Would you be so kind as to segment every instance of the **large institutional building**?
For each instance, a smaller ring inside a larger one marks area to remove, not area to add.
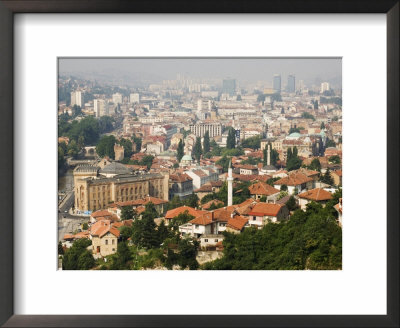
[[[215,136],[218,136],[222,134],[222,124],[220,123],[215,123],[202,122],[195,124],[191,124],[190,127],[191,132],[197,136],[195,137],[202,137],[204,136],[206,131],[209,131],[209,137],[211,138]]]
[[[168,189],[169,175],[158,173],[139,173],[132,170],[119,163],[113,162],[104,167],[89,165],[78,166],[74,170],[75,209],[82,212],[89,211],[94,211],[105,208],[111,203],[121,201],[121,202],[139,199],[149,196],[168,200]]]

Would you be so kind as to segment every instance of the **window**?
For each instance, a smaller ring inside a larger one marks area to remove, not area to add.
[[[218,239],[215,239],[215,242],[218,242]]]
[[[208,242],[208,239],[203,240],[206,242]]]
[[[112,251],[115,251],[115,248],[112,248]]]
[[[256,219],[255,215],[254,217],[253,215],[253,221],[257,220]]]
[[[113,238],[112,243],[114,246],[115,241]]]
[[[108,240],[106,238],[105,243],[105,245],[108,245]]]
[[[195,228],[198,229],[199,227],[199,225],[195,225]]]

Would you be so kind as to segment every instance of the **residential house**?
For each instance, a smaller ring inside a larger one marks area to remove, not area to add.
[[[249,219],[239,215],[229,219],[227,223],[226,230],[228,232],[229,232],[237,234],[243,231],[244,229],[248,224]]]
[[[255,226],[260,228],[269,222],[277,223],[277,222],[288,219],[289,215],[289,211],[286,205],[275,204],[267,203],[257,203],[248,215],[249,217],[249,226]]]
[[[223,182],[221,181],[211,181],[207,183],[194,191],[194,193],[199,197],[199,201],[200,200],[206,195],[210,193],[217,192],[219,191],[223,184]]]
[[[335,170],[337,171],[332,171],[330,172],[332,179],[333,177],[334,183],[337,186],[341,186],[342,184],[342,170]]]
[[[280,190],[275,188],[264,182],[258,182],[254,184],[253,184],[248,188],[253,199],[259,199],[266,196],[266,202],[274,202],[279,195],[280,191]]]
[[[89,219],[90,223],[95,223],[102,220],[106,220],[117,221],[118,219],[118,217],[114,214],[110,212],[107,210],[97,210],[99,211],[92,212]]]
[[[200,237],[200,246],[203,250],[204,247],[206,249],[210,247],[216,247],[218,243],[222,242],[224,240],[224,236],[220,234],[208,234],[210,235],[205,234]]]
[[[219,179],[219,173],[217,168],[213,166],[201,166],[203,167],[198,167],[185,171],[185,173],[193,179],[193,185],[195,189],[198,189],[205,184],[212,181],[218,181]]]
[[[192,215],[190,216],[196,217],[205,213],[208,213],[205,211],[199,210],[185,205],[180,207],[167,211],[165,215],[165,222],[167,226],[171,220],[180,214],[187,212],[187,214]]]
[[[313,178],[307,176],[306,174],[302,173],[292,173],[294,174],[290,174],[286,177],[280,179],[274,182],[274,187],[277,189],[281,189],[281,185],[285,185],[289,188],[288,189],[289,194],[294,194],[302,191],[305,189],[312,189],[314,184],[314,182]]]
[[[97,222],[90,227],[90,237],[92,241],[92,251],[95,255],[104,257],[112,254],[116,253],[117,249],[118,240],[120,233],[118,229],[111,226],[111,220],[103,220]]]
[[[332,198],[332,197],[331,193],[321,188],[314,188],[316,189],[309,190],[302,193],[298,195],[299,200],[299,204],[301,208],[301,209],[305,210],[308,203],[314,201],[323,204],[323,205]]]
[[[258,170],[257,166],[246,164],[247,165],[242,165],[240,168],[240,174],[243,175],[258,175]]]

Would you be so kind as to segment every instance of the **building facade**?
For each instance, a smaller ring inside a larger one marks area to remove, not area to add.
[[[204,136],[206,131],[209,131],[209,135],[211,139],[212,138],[216,136],[222,135],[222,124],[220,123],[216,123],[200,122],[202,123],[191,124],[190,127],[191,132],[197,136],[195,137],[202,137]]]
[[[111,163],[102,170],[98,167],[88,165],[75,168],[74,172],[75,210],[80,212],[93,211],[101,209],[106,209],[110,203],[128,201],[140,199],[150,196],[163,199],[168,201],[168,184],[169,174],[154,173],[140,174],[121,169],[118,165],[115,170],[116,174],[109,172],[108,166],[117,166],[114,164],[124,165],[117,163]]]

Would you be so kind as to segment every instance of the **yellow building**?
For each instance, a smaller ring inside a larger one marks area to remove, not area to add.
[[[74,173],[75,210],[82,212],[89,211],[94,211],[107,208],[109,204],[116,202],[122,202],[140,199],[150,196],[166,200],[168,200],[168,185],[169,175],[164,173],[138,173],[126,167],[122,164],[113,162],[102,169],[96,166],[86,165],[75,168]]]
[[[92,225],[90,231],[90,237],[92,241],[92,250],[93,254],[100,255],[104,257],[116,253],[117,250],[118,238],[120,234],[119,230],[111,226],[111,220],[101,220]]]

